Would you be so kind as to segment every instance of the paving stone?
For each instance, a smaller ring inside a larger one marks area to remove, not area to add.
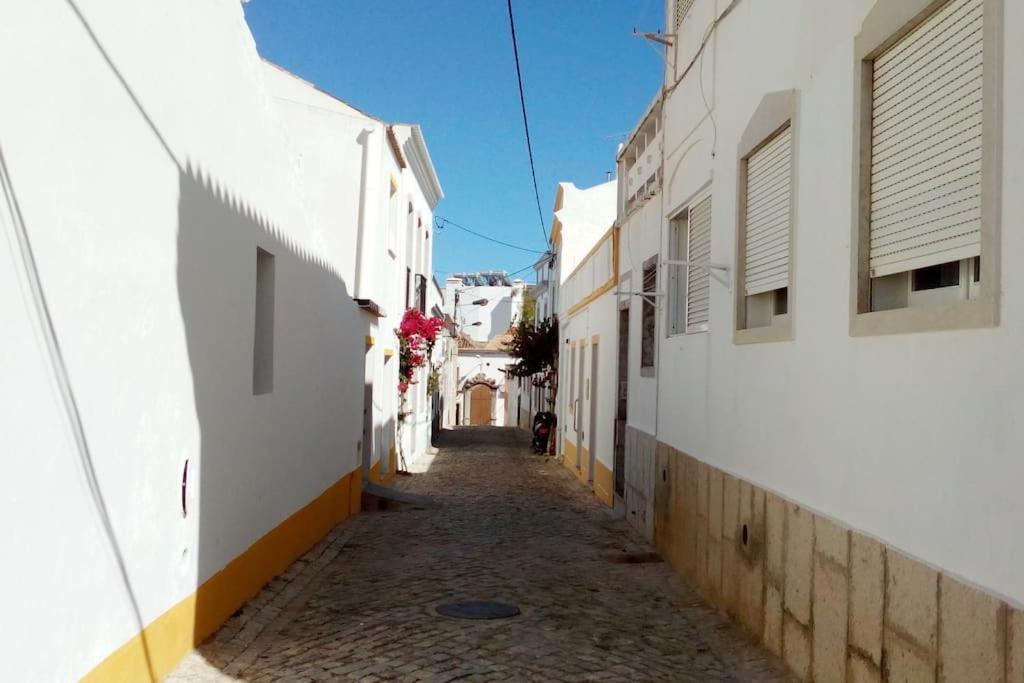
[[[525,431],[477,426],[444,433],[441,450],[427,472],[397,479],[397,485],[411,493],[429,493],[441,505],[427,509],[403,507],[351,517],[256,597],[172,673],[169,682],[338,680],[501,681],[791,681],[778,660],[753,644],[721,614],[706,605],[667,563],[612,562],[616,555],[649,553],[652,548],[554,461],[530,454]],[[519,604],[523,614],[510,620],[464,621],[437,616],[430,607],[451,599],[492,599]],[[723,493],[736,488],[725,479]],[[760,529],[764,520],[747,519]]]

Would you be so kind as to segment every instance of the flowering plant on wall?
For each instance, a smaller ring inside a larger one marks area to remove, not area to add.
[[[403,398],[410,385],[415,383],[413,378],[417,369],[425,365],[429,359],[438,334],[444,325],[443,319],[433,316],[426,316],[416,309],[408,309],[404,314],[396,334],[399,339],[400,352],[399,361],[399,378],[398,389]]]
[[[398,388],[400,403],[398,414],[398,451],[400,459],[399,472],[407,472],[402,443],[401,426],[411,413],[406,408],[407,393],[410,386],[416,383],[414,379],[416,370],[428,364],[437,337],[444,325],[443,319],[433,316],[425,316],[417,309],[410,309],[404,312],[399,328],[395,332],[399,342],[399,373]]]

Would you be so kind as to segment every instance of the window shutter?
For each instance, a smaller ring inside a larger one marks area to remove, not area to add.
[[[791,214],[791,127],[787,126],[751,156],[747,161],[745,232],[746,245],[744,270],[745,292],[747,296],[787,287],[789,278]]]
[[[709,271],[706,265],[710,258],[711,234],[711,200],[710,195],[689,210],[689,226],[687,242],[688,262],[704,262],[706,266],[698,267],[691,265],[687,267],[686,314],[686,323],[688,329],[701,325],[707,325],[709,318]]]
[[[686,14],[693,4],[694,0],[675,0],[674,5],[674,28],[678,31]]]
[[[870,224],[870,276],[875,277],[980,255],[982,127],[982,0],[952,0],[875,59],[873,63]]]

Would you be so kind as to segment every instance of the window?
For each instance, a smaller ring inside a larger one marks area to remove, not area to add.
[[[411,304],[412,284],[412,273],[411,268],[406,267],[406,271],[405,292],[405,309],[409,309]]]
[[[415,308],[422,314],[426,314],[426,308],[427,280],[425,276],[418,274],[415,277]]]
[[[741,164],[743,195],[739,261],[742,265],[743,314],[739,322],[742,329],[788,324],[791,243],[792,237],[792,128],[787,122],[782,129],[776,132],[751,153]]]
[[[576,345],[572,343],[571,348],[570,375],[569,378],[569,390],[567,398],[570,414],[575,414],[575,404],[574,400],[575,394],[576,364]],[[568,424],[566,426],[568,429]]]
[[[674,16],[673,18],[675,30],[678,31],[687,13],[693,5],[694,0],[674,0]]]
[[[984,153],[993,143],[996,109],[995,49],[988,35],[999,22],[983,19],[987,7],[995,6],[998,0],[950,0],[920,19],[920,12],[932,4],[913,0],[893,14],[903,25],[884,25],[894,39],[868,31],[857,38],[865,85],[861,93],[859,158],[853,166],[861,169],[855,259],[857,286],[850,332],[864,334],[987,326],[996,324],[995,258],[981,258],[996,249],[997,168],[991,155]]]
[[[642,373],[646,370],[653,371],[655,364],[656,305],[657,289],[657,257],[653,257],[644,263],[642,274],[642,290],[645,294],[642,298],[641,329],[641,369]],[[645,373],[645,376],[653,376],[653,373]]]
[[[388,208],[389,212],[387,230],[387,248],[392,256],[397,256],[397,249],[398,217],[399,207],[398,184],[396,179],[393,176],[390,180],[390,192]]]
[[[686,287],[686,311],[685,316],[686,332],[697,332],[707,330],[709,321],[711,235],[711,197],[707,196],[694,205],[687,213],[687,261],[691,264],[685,267]]]
[[[271,393],[273,389],[274,362],[274,309],[275,287],[275,258],[273,254],[257,246],[256,264],[255,320],[253,354],[253,394],[262,394]]]
[[[669,334],[678,334],[685,332],[685,301],[686,283],[685,272],[681,265],[668,265],[665,271],[668,277],[668,322]],[[685,261],[686,255],[688,213],[684,213],[670,220],[668,252],[670,261]]]

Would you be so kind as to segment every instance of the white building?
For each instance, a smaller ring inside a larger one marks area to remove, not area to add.
[[[1013,408],[1024,403],[1024,365],[1016,359],[1024,323],[1024,291],[1007,256],[1024,250],[1018,230],[1024,200],[1000,188],[1022,174],[1024,139],[1009,125],[1024,107],[1014,76],[1024,68],[1024,54],[1014,46],[1012,29],[1024,22],[1024,6],[1002,0],[918,0],[840,3],[673,0],[666,2],[667,47],[664,88],[619,154],[620,293],[627,380],[623,497],[627,513],[699,592],[772,650],[803,680],[1021,680],[1024,670],[1024,579],[1015,525],[1024,513],[1019,487],[1024,427]]]
[[[506,426],[506,410],[508,387],[506,367],[515,361],[504,348],[510,338],[510,334],[503,334],[483,343],[475,341],[462,334],[458,339],[458,372],[454,421],[454,425],[481,425]]]
[[[421,369],[401,409],[397,392],[398,379],[397,342],[393,333],[409,307],[429,315],[433,210],[443,194],[418,125],[390,125],[360,111],[276,65],[264,61],[264,71],[276,107],[280,112],[290,139],[306,205],[324,224],[313,240],[322,251],[341,264],[370,330],[365,339],[364,415],[361,464],[371,481],[389,481],[400,466],[400,453],[408,462],[422,454],[430,441],[432,412],[427,391],[429,369]],[[409,413],[400,426],[396,421],[400,409]]]
[[[617,323],[615,312],[615,290],[619,242],[615,226],[617,184],[615,180],[582,190],[570,183],[560,183],[555,199],[552,239],[558,295],[556,301],[560,340],[557,394],[557,450],[565,467],[587,485],[607,504],[613,504],[614,398],[617,392],[603,388],[606,381],[612,387],[617,363],[615,342]]]
[[[510,280],[504,271],[487,271],[472,273],[453,273],[446,280],[445,295],[446,311],[465,335],[477,342],[484,343],[500,335],[504,335],[522,317],[523,299],[527,284],[521,279]]]
[[[431,212],[441,193],[416,126],[388,126],[260,60],[237,2],[70,2],[42,0],[0,8],[0,24],[10,27],[0,51],[9,68],[0,74],[4,95],[18,106],[0,108],[0,224],[5,264],[0,270],[0,306],[4,321],[0,358],[5,379],[0,441],[8,465],[0,499],[3,545],[14,553],[0,571],[6,595],[2,655],[6,676],[14,680],[145,680],[161,678],[198,642],[339,521],[358,510],[364,471],[390,467],[397,360],[393,330],[404,306],[406,272],[429,277]],[[429,419],[406,432],[410,454],[429,443]],[[421,395],[415,419],[430,412]],[[364,394],[371,405],[364,434]]]

